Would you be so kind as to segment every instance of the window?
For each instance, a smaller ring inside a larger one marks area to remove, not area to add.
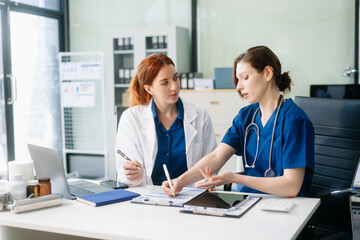
[[[0,83],[0,112],[6,113],[0,115],[0,175],[5,178],[7,162],[13,160],[29,160],[30,156],[27,149],[27,143],[32,143],[54,148],[61,149],[61,121],[58,70],[58,54],[64,45],[64,11],[60,11],[63,1],[59,0],[46,0],[33,1],[27,0],[14,2],[0,1],[6,3],[1,8],[1,14],[5,14],[9,21],[1,22],[2,32],[5,37],[3,43],[4,55],[8,57],[2,61],[1,68],[3,77],[2,86]],[[10,12],[3,10],[9,7]],[[7,100],[14,99],[13,103]]]

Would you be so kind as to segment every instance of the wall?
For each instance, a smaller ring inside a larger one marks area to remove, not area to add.
[[[104,51],[106,54],[106,42],[107,44],[106,33],[111,30],[143,27],[175,25],[191,29],[191,5],[189,0],[137,0],[133,1],[125,0],[69,0],[70,34],[70,47],[71,51]]]
[[[300,95],[309,96],[309,84],[334,83],[352,83],[354,79],[342,77],[342,72],[348,66],[354,67],[354,35],[355,1],[351,0],[256,0],[251,1],[239,0],[198,0],[198,67],[205,77],[213,77],[213,67],[231,67],[234,58],[249,47],[257,45],[267,45],[278,55],[283,65],[283,70],[289,70],[295,84],[289,96]],[[175,25],[191,29],[191,0],[137,0],[133,1],[123,0],[69,0],[70,18],[70,41],[71,51],[106,51],[106,32],[111,29]]]
[[[198,16],[197,20],[198,30],[198,67],[205,77],[214,77],[213,67],[231,67],[234,58],[250,47],[257,45],[268,45],[278,56],[283,65],[283,71],[290,71],[294,84],[293,89],[287,97],[291,97],[296,95],[309,96],[309,84],[316,84],[353,83],[353,78],[346,78],[341,75],[347,66],[354,67],[354,58],[355,0],[349,0],[254,0],[250,1],[242,0],[198,0]],[[103,51],[105,55],[105,65],[112,57],[107,54],[107,34],[110,30],[143,27],[154,27],[176,25],[187,28],[191,31],[191,0],[69,0],[70,30],[70,51]],[[106,106],[111,110],[111,105],[109,99]],[[108,93],[114,89],[105,89]]]
[[[260,0],[246,1],[224,0],[220,1],[214,0],[198,0],[198,30],[200,71],[204,72],[206,77],[212,77],[214,67],[231,67],[233,59],[250,47],[258,45],[268,45],[279,57],[283,67],[283,71],[289,70],[294,82],[294,86],[290,96],[298,95],[309,96],[309,84],[346,83],[353,83],[353,79],[343,77],[342,73],[347,66],[354,66],[354,57],[355,1],[343,0],[274,0],[270,1]]]

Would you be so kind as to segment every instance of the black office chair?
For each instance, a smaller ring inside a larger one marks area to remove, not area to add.
[[[121,116],[124,111],[128,109],[128,107],[126,106],[115,106],[115,111],[117,119],[117,126],[116,130],[118,127],[118,126]]]
[[[315,162],[314,173],[311,188],[310,197],[321,197],[321,203],[318,209],[303,231],[303,239],[352,239],[352,232],[350,195],[354,191],[350,190],[352,186],[360,155],[360,100],[345,100],[318,98],[299,97],[294,97],[294,102],[305,111],[312,122],[315,130]]]

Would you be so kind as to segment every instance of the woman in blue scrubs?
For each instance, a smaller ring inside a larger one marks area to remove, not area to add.
[[[312,178],[314,165],[314,131],[312,123],[302,109],[295,104],[292,99],[284,99],[282,93],[290,92],[292,82],[288,72],[281,73],[281,65],[277,56],[268,48],[264,46],[258,46],[249,49],[237,57],[234,62],[234,69],[233,80],[239,95],[251,104],[241,109],[219,145],[215,150],[200,160],[196,165],[174,180],[171,190],[167,181],[163,182],[163,189],[168,195],[177,194],[183,187],[205,178],[206,182],[196,185],[201,187],[217,186],[230,183],[235,183],[243,185],[241,192],[249,192],[266,193],[290,197],[304,196],[308,194]],[[233,154],[243,157],[245,175],[227,172],[213,177],[213,173],[218,171]]]

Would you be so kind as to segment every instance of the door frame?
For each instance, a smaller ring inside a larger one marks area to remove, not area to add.
[[[14,143],[14,129],[12,119],[13,109],[12,105],[7,104],[7,101],[11,94],[10,92],[11,90],[8,78],[7,76],[12,75],[11,64],[11,54],[10,31],[10,22],[9,17],[10,9],[10,5],[8,1],[4,1],[8,3],[2,2],[0,7],[1,11],[1,22],[2,40],[3,60],[4,88],[5,110],[6,131],[7,147],[7,161],[11,160],[15,158]]]
[[[358,85],[359,83],[359,50],[360,52],[359,46],[359,42],[360,34],[359,36],[360,30],[359,22],[360,20],[359,11],[360,9],[359,0],[355,0],[355,64],[354,68],[358,70],[354,74],[354,84]]]

